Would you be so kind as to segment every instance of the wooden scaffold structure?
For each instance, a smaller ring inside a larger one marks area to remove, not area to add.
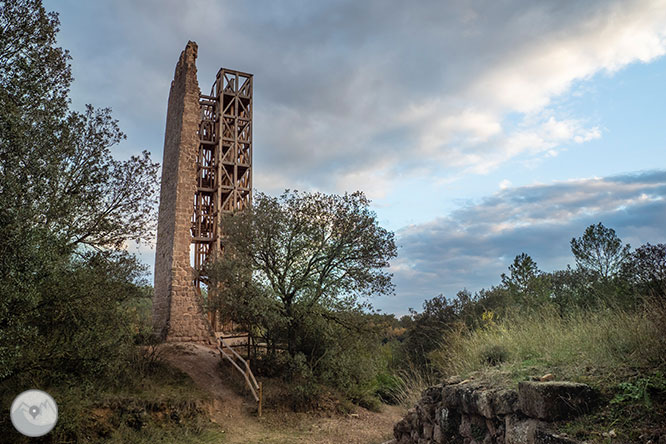
[[[209,284],[205,271],[205,265],[223,251],[224,246],[221,234],[221,216],[245,209],[251,204],[252,194],[252,107],[253,75],[243,72],[221,68],[212,87],[210,95],[200,95],[201,115],[199,125],[199,148],[197,156],[197,185],[195,194],[191,229],[194,260],[194,268],[197,274],[195,285],[201,295],[202,286]],[[214,329],[217,323],[215,313],[208,314]]]

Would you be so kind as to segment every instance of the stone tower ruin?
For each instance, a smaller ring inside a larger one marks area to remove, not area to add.
[[[198,85],[196,64],[197,44],[189,41],[177,64],[168,102],[159,209],[153,305],[153,330],[162,340],[209,343],[214,341],[214,332],[204,312],[201,287],[208,282],[201,272],[204,265],[222,251],[220,218],[224,214],[244,209],[251,204],[252,176],[252,75],[223,68],[219,70],[210,95],[202,95]]]

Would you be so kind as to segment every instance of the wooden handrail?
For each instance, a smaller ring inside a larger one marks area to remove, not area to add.
[[[262,384],[257,382],[247,361],[240,356],[232,347],[226,343],[223,337],[219,337],[218,340],[219,343],[218,348],[222,356],[226,358],[243,376],[255,400],[258,404],[258,416],[262,416],[262,405],[263,389]],[[245,368],[244,370],[239,366],[234,357],[241,361]],[[231,354],[227,353],[224,349],[230,350]]]
[[[224,339],[231,339],[244,338],[248,338],[249,336],[248,332],[243,334],[231,335],[226,335],[221,337]]]

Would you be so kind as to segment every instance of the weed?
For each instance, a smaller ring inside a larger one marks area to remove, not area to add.
[[[392,391],[392,395],[396,402],[404,406],[411,407],[419,401],[425,389],[440,382],[433,373],[427,373],[418,369],[415,366],[411,365],[406,368],[408,369],[399,371],[395,376],[396,386]]]
[[[651,392],[662,392],[666,391],[666,379],[660,372],[656,372],[654,375],[646,377],[639,377],[632,381],[623,382],[618,385],[618,390],[615,396],[610,402],[614,404],[621,404],[630,401],[638,401],[648,408],[652,406]]]

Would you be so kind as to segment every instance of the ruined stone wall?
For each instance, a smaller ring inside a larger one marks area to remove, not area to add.
[[[178,62],[170,90],[167,114],[161,185],[155,267],[155,291],[153,299],[153,330],[165,341],[187,341],[208,343],[213,340],[213,333],[205,317],[193,283],[193,270],[190,264],[190,252],[191,236],[190,229],[196,183],[196,156],[199,144],[199,138],[197,133],[200,117],[199,90],[196,66],[197,44],[189,41]]]
[[[482,382],[452,378],[444,384],[428,388],[421,399],[394,428],[395,439],[385,444],[440,444],[449,443],[482,444],[577,444],[573,439],[550,432],[553,421],[560,421],[589,411],[595,403],[596,393],[587,385],[561,381],[539,382],[527,381],[519,383],[518,390],[493,386]]]

